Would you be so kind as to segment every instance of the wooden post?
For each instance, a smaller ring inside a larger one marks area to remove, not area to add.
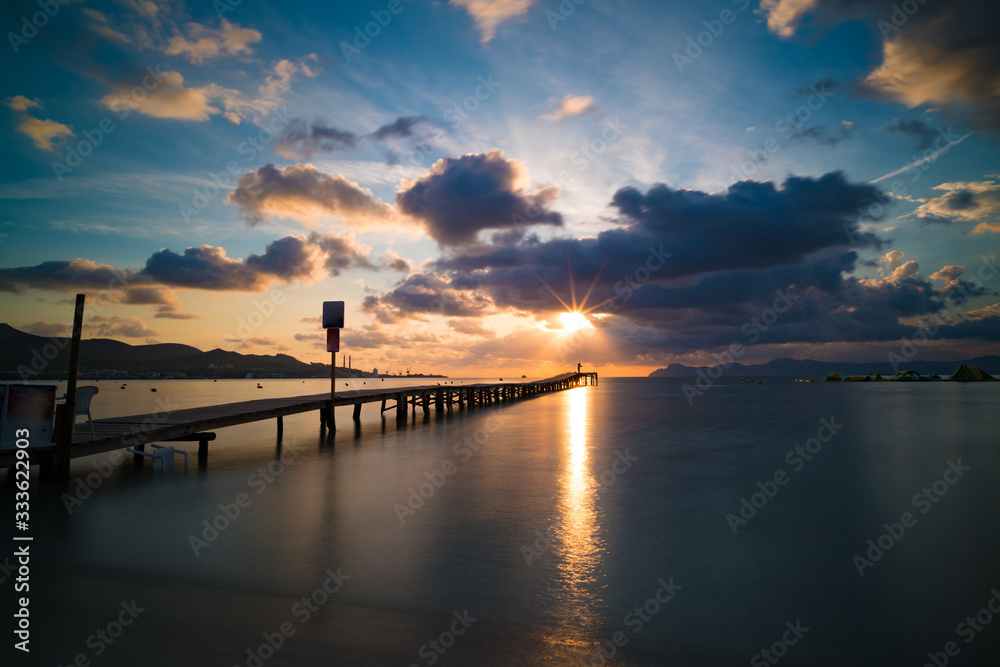
[[[327,420],[328,426],[331,431],[335,431],[336,428],[334,404],[336,387],[335,357],[337,352],[332,352],[331,365],[331,399],[327,416]]]
[[[283,434],[283,417],[279,415],[277,418],[277,437],[280,442]]]
[[[62,416],[63,420],[56,448],[56,474],[58,479],[68,479],[70,470],[71,446],[73,436],[75,417],[74,413],[80,348],[85,300],[85,294],[77,294],[76,299],[71,344],[65,407]]]
[[[362,403],[359,402],[354,404],[353,413],[353,418],[356,422],[360,421]]]

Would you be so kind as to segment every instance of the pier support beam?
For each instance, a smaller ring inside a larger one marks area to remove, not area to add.
[[[360,422],[362,403],[355,403],[353,410],[353,421]]]

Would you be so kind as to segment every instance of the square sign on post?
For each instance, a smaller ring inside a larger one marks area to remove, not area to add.
[[[344,328],[345,301],[326,301],[323,302],[322,325],[324,329],[339,329]]]
[[[340,329],[327,329],[327,351],[333,353],[340,351]]]

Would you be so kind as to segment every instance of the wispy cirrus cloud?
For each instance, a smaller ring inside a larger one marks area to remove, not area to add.
[[[571,117],[581,115],[595,111],[597,109],[595,101],[590,95],[567,95],[562,98],[551,98],[548,103],[549,111],[548,113],[538,116],[539,120],[559,121]]]

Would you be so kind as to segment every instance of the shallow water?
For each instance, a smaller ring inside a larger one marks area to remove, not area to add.
[[[757,386],[726,379],[688,403],[679,380],[603,379],[600,385],[398,425],[390,412],[383,423],[375,403],[365,406],[359,428],[351,422],[349,407],[339,411],[337,434],[321,440],[317,412],[286,418],[280,448],[273,421],[221,429],[205,464],[198,466],[195,443],[178,443],[192,453],[186,473],[179,457],[173,472],[106,464],[107,456],[76,460],[67,492],[87,497],[76,503],[54,482],[32,485],[32,652],[26,664],[70,664],[81,654],[96,665],[602,664],[600,646],[620,665],[773,664],[757,653],[765,648],[787,665],[921,665],[956,641],[954,665],[995,665],[1000,622],[959,630],[960,621],[984,608],[1000,582],[1000,451],[1000,384],[921,383],[805,384],[772,378]],[[272,396],[320,393],[330,387],[327,380],[243,380],[105,383],[93,406],[95,418]],[[889,549],[860,574],[856,560],[881,538]],[[130,624],[116,637],[94,635],[124,614]],[[910,527],[893,525],[910,512]],[[134,599],[141,612],[122,611]]]

